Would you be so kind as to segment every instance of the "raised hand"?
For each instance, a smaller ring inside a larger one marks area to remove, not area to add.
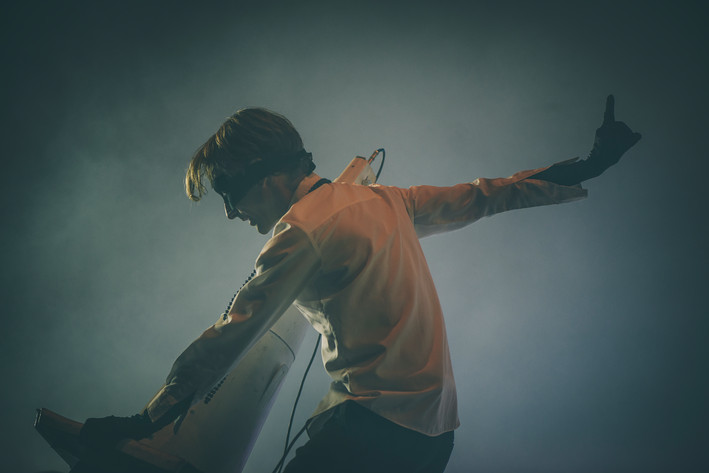
[[[588,157],[588,164],[597,170],[599,174],[609,167],[617,163],[625,152],[641,139],[641,134],[634,132],[624,123],[615,120],[614,103],[614,96],[610,94],[607,98],[603,123],[596,131],[594,143],[592,150]]]

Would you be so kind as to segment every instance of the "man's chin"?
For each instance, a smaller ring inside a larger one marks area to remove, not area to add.
[[[268,225],[259,224],[255,224],[256,229],[259,233],[264,235],[269,234],[273,227],[273,225],[268,226]]]

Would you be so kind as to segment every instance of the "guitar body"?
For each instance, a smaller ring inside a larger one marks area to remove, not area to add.
[[[177,429],[172,423],[150,437],[139,441],[129,440],[121,442],[110,452],[91,451],[79,442],[78,435],[82,424],[63,417],[46,409],[39,410],[35,423],[37,430],[71,467],[73,473],[241,473],[280,388],[302,342],[309,324],[295,307],[291,306],[278,321],[251,349],[246,355],[210,393],[207,397],[191,407]],[[355,157],[335,181],[369,185],[377,180],[369,165],[379,150],[370,159]],[[279,460],[274,455],[274,465]]]

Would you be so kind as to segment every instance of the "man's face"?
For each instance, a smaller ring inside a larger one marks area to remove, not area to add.
[[[225,198],[225,215],[231,220],[238,218],[244,221],[248,221],[251,226],[255,226],[261,234],[267,234],[275,223],[271,224],[270,219],[266,217],[270,214],[267,203],[262,197],[261,186],[257,185],[251,187],[244,197],[235,204],[231,204]]]
[[[230,189],[227,185],[223,187],[217,184],[221,181],[215,178],[214,190],[223,198],[226,217],[232,220],[238,217],[243,221],[248,221],[250,225],[255,226],[260,234],[267,234],[286,211],[290,196],[284,194],[281,184],[281,179],[277,176],[270,176],[251,186],[245,191],[241,188]]]

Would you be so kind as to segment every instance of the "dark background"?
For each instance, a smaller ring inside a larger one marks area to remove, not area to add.
[[[2,431],[1,470],[19,472],[68,468],[31,427],[35,408],[45,406],[72,418],[134,414],[148,401],[183,348],[214,321],[248,273],[265,238],[246,225],[227,221],[213,193],[196,205],[185,198],[181,184],[191,154],[237,108],[262,105],[287,115],[300,131],[323,176],[335,177],[353,157],[385,146],[388,160],[380,182],[400,186],[420,184],[448,185],[481,177],[498,177],[588,153],[609,92],[616,96],[616,115],[644,137],[610,172],[588,183],[589,199],[577,203],[510,212],[423,243],[444,306],[459,394],[461,423],[448,472],[709,472],[707,422],[707,213],[706,208],[708,72],[706,14],[699,2],[289,2],[212,3],[6,2],[2,8],[2,167],[5,192],[2,201]],[[278,456],[300,376],[316,337],[310,333],[244,471],[271,471]],[[325,372],[316,362],[295,423],[301,425],[328,387]]]

